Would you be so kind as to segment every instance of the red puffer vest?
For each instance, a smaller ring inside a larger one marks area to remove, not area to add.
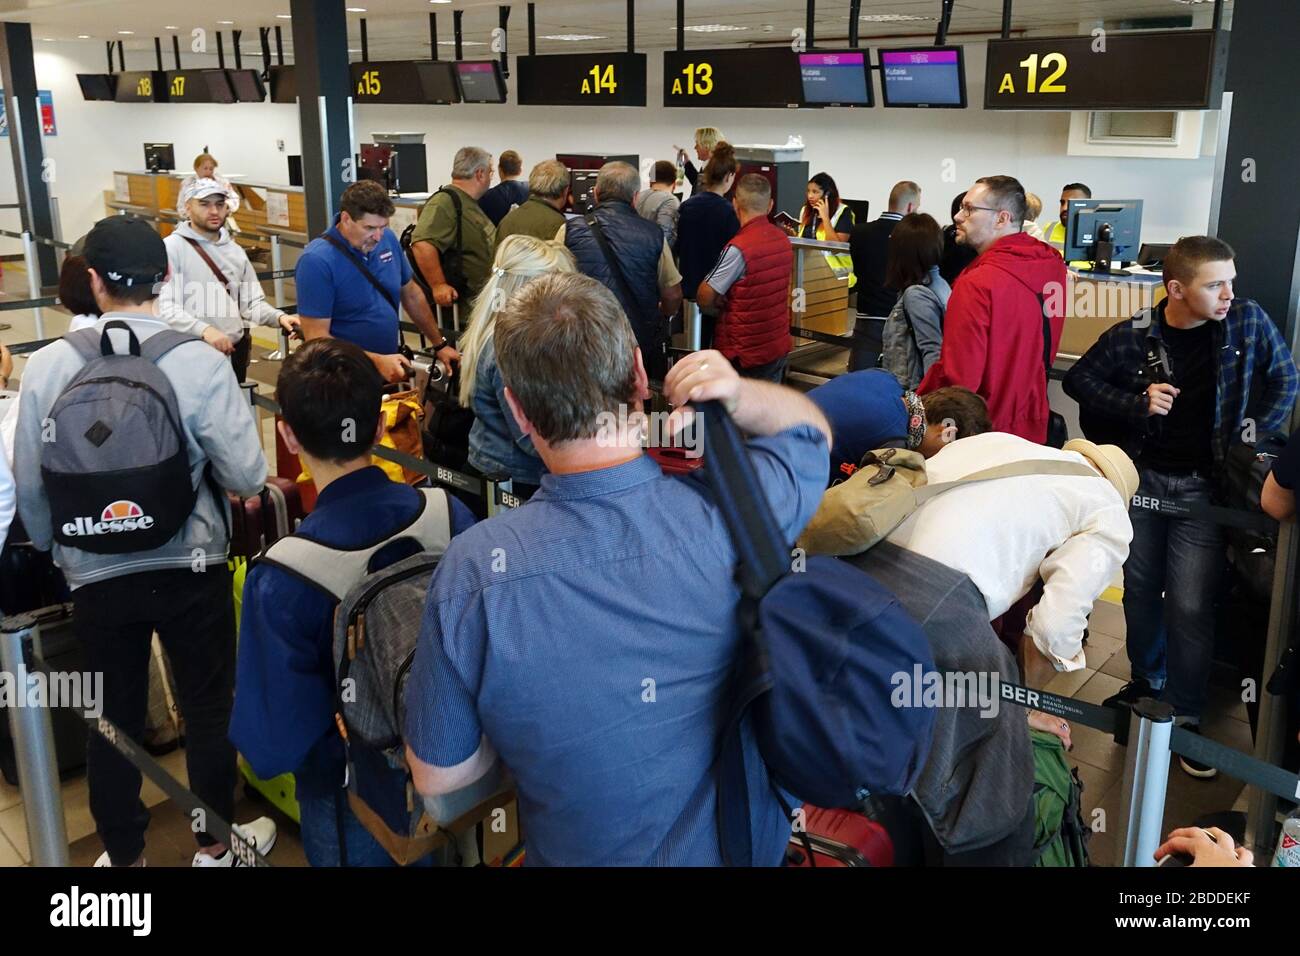
[[[737,359],[742,366],[750,368],[770,363],[788,354],[790,347],[790,308],[789,291],[793,262],[793,250],[786,234],[763,216],[746,223],[729,243],[739,249],[745,261],[745,275],[727,292],[725,312],[719,317],[713,346],[729,359]]]

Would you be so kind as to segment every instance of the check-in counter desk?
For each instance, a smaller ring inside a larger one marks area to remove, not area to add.
[[[1063,303],[1047,302],[1053,313],[1064,306],[1065,325],[1059,348],[1058,368],[1067,366],[1087,351],[1108,328],[1156,304],[1166,296],[1160,275],[1137,272],[1129,276],[1096,277],[1069,269],[1066,286],[1058,295],[1064,299]],[[854,310],[850,309],[848,279],[838,278],[827,263],[826,253],[847,253],[848,244],[794,240],[795,263],[791,279],[792,325],[825,335],[850,336],[854,325]],[[811,344],[809,339],[795,338],[795,348]]]
[[[308,238],[303,187],[248,181],[240,178],[230,181],[242,200],[234,218],[239,230],[236,239],[249,253],[260,272],[270,269],[271,235],[304,245]],[[178,219],[177,206],[180,187],[189,174],[177,172],[155,173],[136,170],[114,172],[114,188],[104,192],[105,209],[108,214],[124,211],[155,218],[155,225],[161,235],[169,235]],[[281,268],[292,269],[300,250],[286,244],[281,247]],[[291,283],[287,291],[292,294]]]

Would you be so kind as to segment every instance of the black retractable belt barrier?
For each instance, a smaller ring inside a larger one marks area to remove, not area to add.
[[[1300,776],[1278,767],[1273,766],[1182,727],[1175,726],[1171,731],[1170,750],[1195,761],[1217,768],[1232,778],[1260,788],[1284,799],[1300,802]]]
[[[1002,701],[1068,719],[1108,734],[1115,735],[1121,726],[1126,727],[1128,722],[1127,712],[1065,697],[999,680],[999,694]]]

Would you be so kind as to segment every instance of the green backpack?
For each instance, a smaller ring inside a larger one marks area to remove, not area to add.
[[[1030,734],[1032,742],[1035,768],[1034,796],[1036,816],[1033,866],[1039,867],[1085,867],[1089,865],[1087,845],[1092,832],[1085,822],[1081,810],[1082,783],[1075,769],[1070,768],[1066,760],[1063,742],[1053,734],[1031,729]]]

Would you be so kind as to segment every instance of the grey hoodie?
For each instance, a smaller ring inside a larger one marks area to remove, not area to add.
[[[178,331],[199,335],[211,324],[236,342],[243,337],[246,326],[255,324],[276,327],[282,311],[266,301],[264,293],[248,256],[223,227],[217,241],[210,241],[187,221],[179,224],[165,240],[170,268],[170,275],[159,296],[159,315]],[[197,241],[227,278],[224,287],[187,239]],[[232,295],[238,298],[237,309]]]
[[[229,512],[224,496],[218,502],[202,474],[210,461],[218,486],[248,497],[260,491],[268,473],[259,430],[250,405],[224,355],[198,339],[179,346],[163,356],[157,365],[174,387],[186,440],[192,486],[198,489],[197,505],[184,526],[171,541],[157,550],[116,555],[98,554],[54,544],[49,507],[41,475],[43,425],[57,398],[85,362],[72,346],[60,339],[33,354],[24,369],[15,440],[14,468],[19,513],[34,545],[42,551],[54,546],[54,557],[72,587],[138,572],[193,567],[199,558],[208,565],[227,559]],[[125,320],[141,342],[167,326],[161,319],[123,313],[105,313],[94,327],[100,329],[111,320]],[[126,352],[126,334],[110,331],[116,352]]]

